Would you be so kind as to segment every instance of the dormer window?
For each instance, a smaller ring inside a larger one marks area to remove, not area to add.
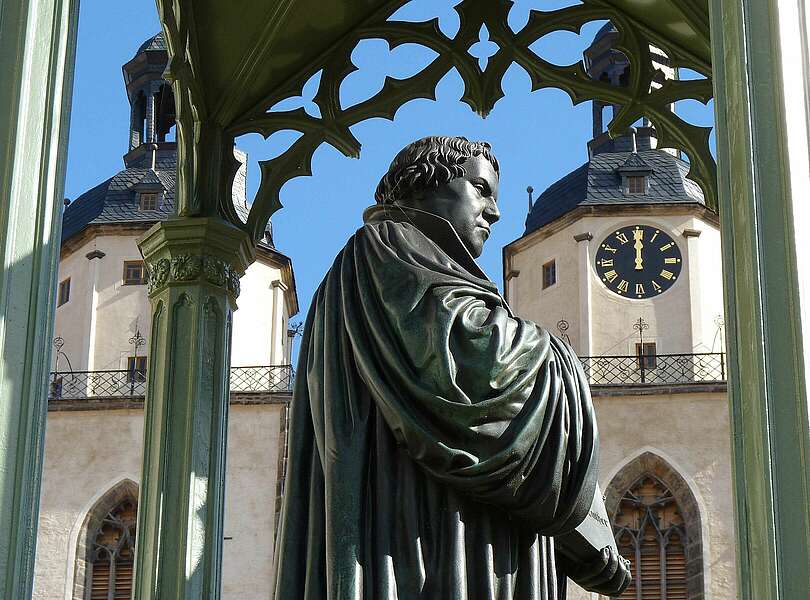
[[[646,191],[646,176],[639,175],[626,176],[627,188],[627,194],[644,194]]]
[[[142,211],[150,211],[157,210],[159,206],[159,200],[160,194],[156,192],[141,192],[139,195],[139,209]]]

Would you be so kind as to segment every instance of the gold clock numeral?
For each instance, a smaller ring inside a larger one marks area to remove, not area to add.
[[[674,257],[668,257],[664,259],[664,263],[667,264],[677,264],[679,259],[678,259]]]
[[[640,296],[645,294],[645,290],[643,284],[639,283],[638,282],[635,286],[635,293]]]
[[[655,238],[659,235],[660,231],[661,230],[655,230],[655,232],[651,239],[650,240],[651,243],[654,242]]]
[[[612,283],[618,276],[617,272],[615,270],[611,270],[604,273],[604,278],[610,282]]]
[[[627,244],[629,240],[627,236],[623,233],[621,232],[617,232],[616,231],[615,236],[619,241],[622,245]]]
[[[612,247],[611,246],[607,244],[603,244],[602,247],[605,251],[608,251],[614,254],[617,252],[617,249]]]
[[[602,259],[599,264],[603,267],[613,267],[614,265],[614,259]]]
[[[662,286],[655,281],[653,279],[652,284],[653,288],[656,292],[660,293],[662,290]]]
[[[661,271],[660,276],[668,280],[672,280],[674,277],[674,273],[668,270],[665,269]]]
[[[670,242],[664,245],[665,246],[660,247],[660,249],[662,252],[667,250],[673,246],[674,246],[674,242]]]
[[[617,289],[621,292],[627,292],[629,283],[625,280],[620,280],[622,281],[618,284]]]

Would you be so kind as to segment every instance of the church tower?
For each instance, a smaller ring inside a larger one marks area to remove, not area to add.
[[[717,323],[723,321],[718,216],[706,207],[700,187],[686,176],[690,167],[675,150],[659,148],[655,130],[646,119],[614,139],[604,129],[617,107],[593,101],[593,137],[588,143],[588,161],[550,186],[531,204],[524,235],[505,248],[505,289],[510,302],[518,312],[558,332],[557,322],[563,322],[572,345],[582,357],[607,354],[634,356],[637,342],[645,352],[687,354],[721,350]],[[584,53],[586,70],[592,77],[618,85],[626,85],[630,66],[625,56],[613,47],[619,35],[610,22],[600,30]],[[657,72],[656,86],[679,75],[662,52],[651,46]],[[640,318],[646,326],[642,339],[632,333]]]
[[[707,208],[700,187],[687,177],[689,165],[676,150],[659,148],[655,130],[645,119],[614,139],[604,129],[618,108],[598,101],[593,103],[593,136],[587,145],[587,162],[561,177],[531,201],[524,234],[504,248],[504,290],[514,313],[538,323],[573,346],[589,381],[600,430],[600,480],[620,553],[630,560],[634,582],[621,598],[670,598],[679,600],[734,599],[733,512],[723,328],[722,275],[718,215]],[[619,86],[627,84],[630,66],[625,56],[614,47],[620,33],[609,23],[600,30],[584,53],[584,67],[593,78]],[[679,76],[662,51],[651,47],[657,72],[653,87]],[[569,587],[569,600],[584,600],[587,595]]]

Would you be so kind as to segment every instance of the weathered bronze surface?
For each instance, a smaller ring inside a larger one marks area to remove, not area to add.
[[[589,590],[617,594],[629,584],[627,565],[614,549],[609,529],[599,531],[605,510],[597,490],[598,436],[587,381],[572,348],[534,323],[516,317],[475,261],[498,218],[498,165],[486,144],[468,142],[462,138],[425,138],[399,152],[377,190],[377,205],[365,211],[365,223],[348,241],[318,289],[309,312],[300,353],[290,427],[288,476],[276,556],[276,600],[557,600],[565,597],[565,578],[569,576]]]

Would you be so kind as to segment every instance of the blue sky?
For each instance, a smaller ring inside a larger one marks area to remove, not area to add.
[[[312,177],[292,179],[281,191],[283,209],[272,218],[277,248],[293,258],[303,318],[315,288],[346,239],[361,223],[362,210],[373,203],[373,191],[395,153],[410,141],[426,135],[461,135],[490,142],[501,164],[500,207],[502,216],[479,262],[494,281],[501,285],[501,248],[522,235],[527,211],[526,186],[533,186],[536,194],[587,160],[586,142],[591,138],[591,103],[573,106],[567,95],[554,89],[531,93],[528,75],[514,64],[503,81],[506,95],[483,120],[458,100],[462,92],[461,78],[452,71],[437,87],[437,101],[415,100],[398,110],[394,122],[375,118],[351,128],[363,145],[360,160],[346,158],[326,144],[315,153]],[[107,0],[82,0],[66,186],[66,196],[73,199],[123,168],[122,156],[127,150],[129,109],[120,67],[131,58],[141,43],[160,29],[153,0],[114,2]],[[410,44],[390,53],[384,41],[368,41],[356,50],[352,58],[360,70],[347,78],[341,89],[341,102],[351,105],[370,96],[381,88],[385,74],[401,78],[415,73],[434,56],[431,51]],[[588,23],[581,36],[565,32],[547,35],[532,48],[546,59],[561,65],[577,62],[602,22]],[[266,141],[257,135],[244,136],[237,145],[249,154],[248,195],[258,188],[257,161],[279,154],[297,137],[291,132],[279,132]],[[439,16],[443,30],[450,35],[459,24],[450,2],[415,0],[397,13],[401,19],[420,20]],[[518,29],[527,18],[529,7],[548,9],[573,4],[572,0],[516,1],[509,23]],[[678,112],[694,123],[711,125],[711,109],[690,100],[678,106]],[[298,101],[286,101],[283,108],[315,106],[306,101],[313,96],[317,82],[311,81]],[[477,55],[494,44],[480,43],[472,50]]]

